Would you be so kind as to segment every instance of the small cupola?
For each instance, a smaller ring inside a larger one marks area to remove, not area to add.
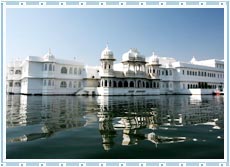
[[[193,55],[193,57],[190,62],[190,63],[194,64],[196,61],[195,57]]]
[[[149,63],[152,64],[159,64],[159,59],[157,55],[153,52],[151,57],[150,58]]]
[[[113,52],[109,49],[108,44],[107,44],[105,49],[101,52],[101,60],[105,59],[109,59],[114,60]]]
[[[56,58],[55,57],[51,52],[51,50],[50,47],[48,53],[46,53],[43,57],[44,60],[47,61],[52,61]]]

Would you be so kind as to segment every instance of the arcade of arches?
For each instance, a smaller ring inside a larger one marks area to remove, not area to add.
[[[98,83],[98,87],[104,87],[121,88],[158,88],[160,87],[159,82],[159,80],[144,80],[144,81],[139,79],[135,80],[124,80],[120,79],[122,80],[105,79],[101,79],[100,83],[99,81]]]

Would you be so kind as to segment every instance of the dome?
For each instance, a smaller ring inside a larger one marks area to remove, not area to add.
[[[114,59],[113,54],[113,52],[109,49],[108,44],[105,49],[102,51],[101,55],[101,59]]]
[[[149,60],[149,63],[158,64],[159,64],[159,60],[158,56],[154,54],[154,53],[153,51],[152,55]]]
[[[125,61],[145,61],[145,59],[136,48],[131,48],[129,51],[123,54],[122,59],[123,63]]]
[[[54,55],[51,53],[51,49],[49,49],[48,53],[47,53],[43,56],[44,60],[49,60],[47,61],[54,60],[55,59]]]

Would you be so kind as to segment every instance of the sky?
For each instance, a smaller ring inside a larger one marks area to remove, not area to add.
[[[145,9],[137,8],[121,9],[117,8],[111,9],[106,8],[96,9],[81,9],[77,8],[49,9],[41,9],[37,8],[31,9],[8,9],[6,11],[6,46],[7,62],[18,58],[24,59],[28,56],[42,56],[48,52],[49,48],[56,58],[73,60],[74,58],[88,65],[99,65],[101,52],[106,46],[107,42],[110,48],[113,52],[118,64],[121,60],[122,54],[126,52],[131,48],[136,48],[146,57],[152,56],[152,51],[159,56],[166,57],[173,57],[180,61],[190,61],[194,55],[197,60],[210,59],[224,59],[224,10],[212,8],[203,9],[193,8],[176,8],[172,9],[168,8],[162,9],[153,8]]]

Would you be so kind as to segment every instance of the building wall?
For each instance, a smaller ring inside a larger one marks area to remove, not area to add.
[[[113,60],[109,60],[111,64],[110,69],[99,67],[84,67],[84,65],[75,61],[60,60],[55,58],[49,59],[44,59],[40,57],[31,57],[23,61],[17,61],[9,66],[7,70],[7,92],[29,94],[82,94],[92,92],[98,95],[146,95],[169,94],[187,94],[212,93],[216,88],[223,87],[224,81],[224,62],[215,60],[214,59],[189,63],[178,62],[172,58],[160,58],[160,62],[162,66],[154,66],[154,75],[153,73],[153,69],[148,68],[149,64],[144,62],[135,68],[128,62],[121,64],[114,65],[115,68],[113,70]],[[151,87],[148,85],[158,83],[160,78],[160,87]],[[201,84],[206,86],[201,88],[208,88],[207,90],[199,88],[200,84]],[[117,86],[121,80],[122,86]],[[134,86],[131,86],[131,82],[134,82]],[[126,68],[130,70],[125,71]]]
[[[43,76],[43,72],[42,68],[43,66],[41,65],[44,65],[40,62],[28,62],[28,71],[27,69],[24,77],[37,77],[42,78]]]
[[[38,78],[30,78],[26,79],[28,80],[28,84],[27,91],[28,89],[28,94],[41,94],[42,92],[42,79]]]
[[[148,88],[150,89],[144,88],[110,88],[98,87],[97,90],[98,95],[158,95],[160,94],[160,90],[158,89],[152,89]]]

